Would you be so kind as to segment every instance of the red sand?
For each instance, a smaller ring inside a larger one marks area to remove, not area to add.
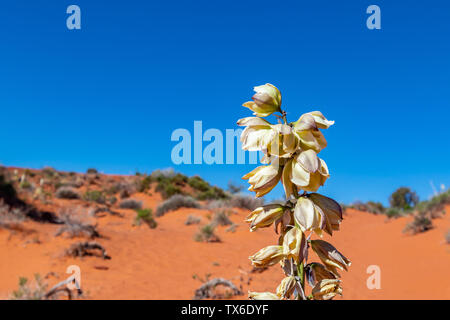
[[[120,210],[125,217],[107,216],[97,219],[99,232],[106,238],[97,239],[106,249],[112,260],[104,260],[97,257],[65,258],[62,253],[73,243],[84,239],[70,239],[54,236],[59,226],[30,222],[22,223],[25,227],[35,231],[26,235],[22,233],[13,234],[8,230],[0,229],[0,298],[8,298],[9,294],[18,287],[18,278],[22,276],[32,279],[34,274],[48,275],[46,280],[50,286],[66,278],[65,269],[72,264],[81,266],[82,286],[88,299],[191,299],[202,282],[193,278],[195,274],[202,278],[209,273],[211,278],[222,277],[230,280],[238,286],[242,285],[243,291],[274,291],[282,277],[280,266],[275,266],[261,273],[250,273],[249,256],[264,246],[274,244],[277,238],[272,228],[250,232],[243,219],[249,213],[242,209],[230,217],[238,226],[235,232],[226,232],[227,227],[219,227],[217,233],[222,243],[199,243],[192,239],[198,229],[198,225],[185,226],[184,222],[189,214],[202,217],[202,225],[208,222],[209,211],[197,209],[181,209],[157,218],[158,227],[152,230],[145,225],[138,227],[132,225],[136,214],[130,210]],[[342,272],[344,299],[450,299],[450,245],[445,243],[445,234],[450,228],[449,213],[440,219],[433,220],[434,228],[427,232],[412,236],[403,234],[402,230],[411,217],[388,220],[383,216],[349,210],[341,226],[341,231],[336,232],[330,241],[353,262],[348,272]],[[365,272],[369,265],[378,265],[381,269],[381,290],[369,290],[365,284],[369,275]],[[142,194],[132,196],[144,200],[144,207],[155,208],[161,200],[159,194],[154,193],[152,197]],[[246,299],[246,295],[237,298]],[[317,259],[311,254],[310,259]]]

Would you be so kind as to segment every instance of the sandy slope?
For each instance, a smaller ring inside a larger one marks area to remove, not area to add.
[[[243,291],[273,291],[283,276],[278,265],[261,273],[251,273],[248,256],[264,246],[275,243],[276,236],[271,228],[250,233],[243,219],[248,213],[244,210],[237,210],[231,218],[238,226],[235,232],[226,232],[227,227],[219,227],[217,233],[223,242],[217,243],[199,243],[192,239],[198,229],[198,225],[185,226],[184,222],[189,214],[202,217],[202,224],[207,223],[210,211],[196,209],[182,209],[168,213],[157,220],[159,225],[155,230],[143,225],[139,227],[132,226],[135,213],[130,210],[121,210],[125,217],[106,216],[97,219],[100,233],[106,237],[98,240],[107,250],[112,259],[107,261],[97,257],[65,258],[62,253],[70,244],[82,239],[70,239],[54,236],[59,226],[29,222],[23,224],[31,232],[14,234],[0,228],[0,298],[7,298],[9,293],[16,288],[19,276],[32,277],[34,273],[40,273],[51,286],[66,277],[65,270],[71,264],[80,265],[82,274],[82,286],[90,299],[190,299],[201,282],[193,277],[194,273],[203,278],[207,274],[232,280],[238,286],[242,285]],[[344,299],[450,299],[450,246],[444,243],[444,235],[450,228],[450,214],[433,221],[435,228],[425,233],[413,236],[403,235],[402,230],[411,217],[388,221],[384,217],[350,210],[346,216],[340,232],[335,233],[331,242],[353,262],[349,272],[343,274]],[[369,275],[365,272],[369,265],[378,265],[381,269],[381,290],[369,290],[365,284]],[[155,192],[153,196],[138,194],[132,197],[143,199],[145,207],[155,208],[161,200]]]

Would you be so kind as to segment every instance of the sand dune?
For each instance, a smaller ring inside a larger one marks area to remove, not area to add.
[[[203,218],[201,225],[207,223],[211,213],[207,210],[183,208],[169,213],[157,219],[158,227],[152,230],[145,225],[137,227],[132,225],[136,214],[133,210],[119,210],[124,217],[106,215],[96,218],[99,232],[105,237],[96,240],[105,247],[112,260],[104,260],[98,257],[70,258],[64,257],[63,252],[73,243],[81,240],[54,236],[59,226],[28,221],[21,224],[29,231],[13,233],[0,227],[0,298],[6,298],[16,288],[19,276],[31,278],[36,272],[45,277],[50,286],[66,278],[65,269],[70,265],[77,265],[81,267],[82,286],[88,299],[191,299],[201,283],[194,275],[204,278],[208,274],[212,277],[222,277],[230,280],[244,291],[273,291],[283,276],[280,268],[275,266],[261,273],[253,273],[247,257],[264,246],[272,244],[277,240],[272,228],[250,232],[243,220],[248,211],[236,208],[231,220],[238,225],[235,232],[226,232],[227,227],[218,227],[217,233],[222,241],[218,243],[200,243],[192,239],[200,226],[183,224],[189,214]],[[450,299],[450,278],[447,273],[450,268],[450,246],[444,243],[445,234],[450,228],[450,214],[433,221],[435,228],[427,232],[412,236],[403,234],[402,230],[411,217],[388,220],[384,216],[355,211],[350,209],[345,216],[340,231],[333,236],[333,244],[353,262],[348,272],[342,274],[344,294],[342,299]],[[366,272],[368,265],[378,265],[381,270],[381,289],[369,290],[365,282],[370,275]],[[161,199],[157,192],[152,195],[136,194],[132,197],[142,199],[145,207],[155,209]],[[60,205],[69,200],[58,200]],[[233,298],[247,299],[245,295]],[[310,259],[317,259],[311,254]]]

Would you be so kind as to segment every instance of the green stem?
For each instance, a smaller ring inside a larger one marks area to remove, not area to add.
[[[298,265],[297,266],[297,275],[299,276],[302,288],[304,291],[305,284],[304,286],[305,278],[304,267],[304,263],[302,262]]]

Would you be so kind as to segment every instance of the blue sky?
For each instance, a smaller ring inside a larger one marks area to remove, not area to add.
[[[321,154],[332,174],[322,192],[343,202],[377,200],[386,203],[389,194],[401,185],[411,186],[423,200],[432,194],[430,183],[450,185],[448,120],[450,116],[450,4],[445,1],[235,1],[83,1],[17,1],[1,3],[0,10],[0,102],[2,119],[0,129],[0,161],[3,165],[39,168],[48,164],[60,170],[84,171],[90,166],[106,173],[150,172],[157,168],[172,167],[188,175],[199,174],[214,184],[225,187],[230,179],[238,182],[254,165],[172,165],[170,154],[175,142],[170,141],[171,132],[179,127],[193,130],[193,120],[202,120],[204,129],[215,128],[222,130],[236,128],[235,121],[251,113],[240,105],[251,97],[253,86],[271,82],[281,89],[289,120],[296,120],[301,113],[319,109],[337,124],[325,132],[329,145]],[[82,30],[67,30],[66,25],[66,7],[73,3],[81,7]],[[373,3],[381,7],[381,30],[367,30],[365,9]],[[274,197],[282,195],[279,187]]]

